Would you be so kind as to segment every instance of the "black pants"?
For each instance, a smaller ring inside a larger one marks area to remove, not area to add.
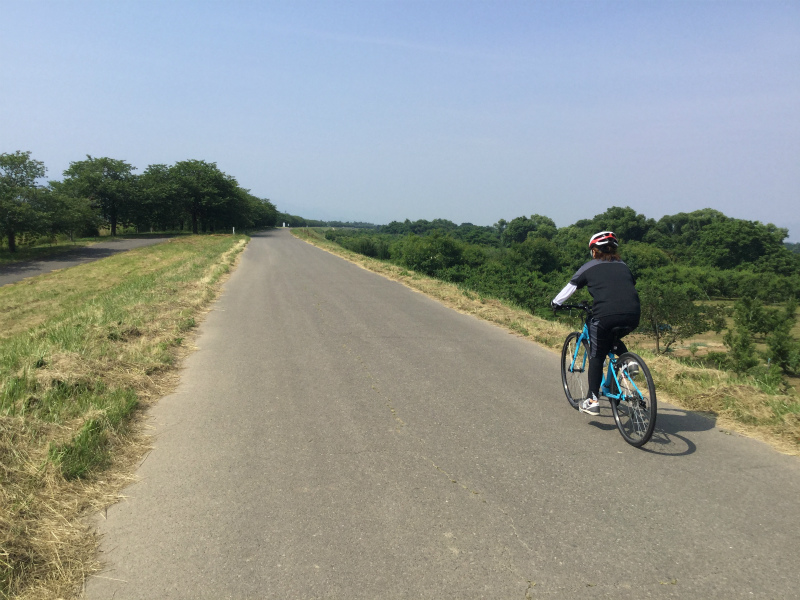
[[[600,394],[600,387],[603,375],[603,365],[608,354],[612,351],[618,356],[627,351],[627,347],[621,340],[614,344],[615,336],[612,332],[613,329],[621,327],[627,329],[622,335],[629,333],[638,327],[640,314],[621,314],[619,315],[611,315],[600,318],[592,318],[589,325],[590,349],[588,371],[588,382],[590,395],[598,398]]]

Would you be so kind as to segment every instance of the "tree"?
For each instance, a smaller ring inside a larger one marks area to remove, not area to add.
[[[777,365],[785,374],[792,374],[800,371],[800,344],[791,336],[791,331],[796,322],[797,301],[792,298],[786,302],[774,327],[767,336],[766,341],[768,349],[767,356],[772,363]]]
[[[457,238],[470,244],[498,247],[500,243],[499,235],[494,227],[482,226],[477,226],[470,223],[462,223],[457,229],[452,232]]]
[[[248,225],[256,228],[275,227],[278,216],[278,211],[272,202],[267,199],[262,199],[247,193],[250,206],[251,224]]]
[[[646,281],[639,284],[638,289],[642,311],[640,328],[645,334],[654,338],[656,345],[656,352],[660,354],[662,343],[664,351],[668,351],[671,346],[680,340],[714,329],[719,332],[723,325],[721,314],[717,308],[712,306],[700,306],[693,301],[693,286],[681,285],[675,283],[667,284]]]
[[[779,325],[778,316],[775,311],[768,311],[760,300],[749,296],[744,296],[734,304],[734,319],[737,323],[741,323],[752,334],[759,334],[763,336],[767,334]]]
[[[430,275],[435,275],[439,271],[452,267],[460,263],[462,259],[463,244],[450,236],[435,229],[431,234],[424,236],[410,235],[404,240],[401,248],[402,262],[411,269]]]
[[[736,219],[724,219],[712,223],[701,230],[692,254],[696,264],[710,265],[723,269],[732,269],[743,264],[756,263],[760,258],[774,254],[788,253],[782,242],[788,234],[788,230],[755,222]]]
[[[620,252],[624,261],[631,270],[634,276],[638,278],[641,273],[646,270],[655,269],[669,265],[670,261],[666,253],[655,246],[640,242],[632,241],[625,244],[620,248]]]
[[[552,241],[542,237],[535,237],[529,234],[528,238],[520,244],[516,244],[509,252],[509,257],[526,271],[546,274],[556,270],[560,267],[558,248]]]
[[[500,237],[501,237],[508,225],[508,222],[504,219],[500,218],[498,222],[493,225],[493,227]]]
[[[109,225],[112,237],[116,235],[118,225],[129,223],[135,211],[132,205],[137,197],[133,188],[134,184],[133,167],[124,161],[105,157],[95,158],[88,155],[86,160],[71,162],[69,168],[63,172],[65,188],[72,196],[88,198],[105,222]]]
[[[611,207],[601,214],[595,216],[592,220],[592,228],[595,232],[606,230],[614,231],[617,236],[624,242],[633,240],[637,241],[641,241],[650,230],[656,226],[656,222],[652,219],[648,219],[642,214],[637,214],[631,207]]]
[[[200,160],[188,160],[175,163],[170,170],[171,175],[175,178],[177,193],[183,209],[190,219],[193,233],[198,234],[202,221],[203,229],[207,227],[213,228],[215,222],[223,217],[225,208],[238,185],[235,180],[218,169],[216,163],[210,163]]]
[[[180,229],[185,218],[181,201],[177,179],[169,166],[164,164],[150,164],[139,177],[137,189],[141,199],[136,203],[137,213],[133,218],[134,222],[140,230],[150,227],[154,227],[159,230],[165,230]]]
[[[46,175],[46,169],[43,162],[31,159],[31,153],[27,151],[18,151],[12,154],[6,153],[0,155],[0,227],[7,240],[10,252],[16,252],[16,236],[20,233],[32,231],[41,226],[43,214],[36,207],[37,200],[41,193],[41,188],[36,184],[36,180]]]
[[[751,333],[743,323],[735,323],[726,333],[723,338],[723,343],[728,349],[727,361],[731,369],[738,373],[745,373],[754,367],[758,365],[759,361],[756,352]]]
[[[755,333],[768,333],[766,341],[768,347],[767,358],[776,361],[776,367],[786,372],[796,366],[797,347],[791,338],[790,332],[795,321],[796,303],[793,298],[788,301],[781,313],[777,311],[767,312],[760,301],[744,296],[734,304],[733,317],[733,326],[726,332],[723,341],[728,350],[728,363],[733,370],[739,373],[744,373],[759,365],[759,360],[753,340]]]
[[[729,219],[722,213],[714,209],[706,208],[687,213],[679,213],[675,215],[667,215],[663,217],[645,234],[643,241],[653,244],[662,249],[680,256],[691,256],[690,248],[697,240],[701,231],[707,226],[714,222],[723,221]]]
[[[577,224],[571,226],[560,228],[557,232],[553,240],[559,250],[561,264],[568,270],[573,272],[589,259],[590,256],[588,244],[591,236],[595,231],[586,227],[580,226]]]
[[[63,182],[50,181],[48,189],[43,190],[42,204],[47,213],[50,234],[65,233],[73,241],[76,232],[80,235],[96,235],[100,220],[99,216],[87,198],[72,196],[64,190]]]
[[[529,218],[524,216],[516,218],[506,225],[501,235],[501,240],[505,246],[509,246],[514,243],[523,243],[529,236],[536,237],[542,237],[549,240],[555,236],[557,229],[553,220],[542,215],[534,214]]]

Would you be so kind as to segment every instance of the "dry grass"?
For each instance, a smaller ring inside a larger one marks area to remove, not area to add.
[[[193,327],[218,292],[219,285],[246,243],[246,237],[200,236],[182,238],[0,288],[0,484],[0,596],[28,599],[75,597],[87,575],[97,570],[97,539],[84,519],[116,501],[149,444],[140,417],[147,406],[175,386],[180,358],[189,351]],[[89,470],[76,469],[66,460],[76,452],[89,453]]]
[[[32,427],[21,420],[2,417],[0,421],[0,451],[5,472],[0,504],[0,565],[6,566],[11,575],[6,583],[5,596],[23,599],[68,598],[77,596],[86,577],[100,568],[97,558],[98,538],[82,517],[99,511],[116,501],[122,488],[133,480],[131,476],[139,458],[147,448],[147,439],[136,427],[121,439],[117,435],[108,442],[116,451],[113,461],[102,477],[66,480],[55,465],[47,459],[47,446],[36,443],[37,437],[64,437],[67,427]],[[9,445],[16,456],[8,460]]]
[[[705,413],[714,417],[720,427],[764,441],[781,452],[800,456],[800,400],[794,391],[780,395],[767,394],[751,383],[727,372],[706,368],[689,366],[662,355],[655,355],[644,346],[634,346],[638,340],[634,340],[631,348],[643,354],[651,368],[660,399],[684,409]],[[414,290],[425,294],[460,312],[476,316],[559,352],[565,337],[573,328],[564,323],[545,320],[497,299],[485,298],[451,284],[417,274],[401,267],[349,251],[326,239],[312,230],[292,229],[296,236],[325,250],[369,270],[401,283]]]

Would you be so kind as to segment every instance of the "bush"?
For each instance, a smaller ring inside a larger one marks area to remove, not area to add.
[[[767,356],[770,362],[778,367],[786,374],[795,374],[800,373],[800,344],[792,338],[791,331],[796,321],[796,314],[797,302],[793,298],[786,303],[783,311],[777,314],[777,318],[773,330],[767,335],[766,340],[768,348]]]
[[[435,230],[432,234],[423,237],[412,235],[405,238],[401,247],[400,261],[409,268],[431,276],[436,276],[438,272],[451,268],[461,263],[463,250],[463,245],[454,238]]]

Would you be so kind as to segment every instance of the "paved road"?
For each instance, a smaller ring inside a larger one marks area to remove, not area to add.
[[[283,230],[254,236],[218,303],[200,328],[199,350],[188,359],[180,388],[152,411],[157,446],[139,469],[140,482],[127,489],[127,499],[111,508],[101,526],[107,571],[88,582],[88,599],[181,598],[367,598],[616,598],[797,598],[800,587],[800,463],[754,441],[722,433],[708,420],[665,406],[656,440],[644,451],[632,449],[618,436],[607,406],[597,419],[569,409],[560,387],[557,355],[476,319],[447,309],[425,297],[295,239]]]
[[[0,287],[23,279],[101,259],[123,251],[159,243],[167,240],[167,237],[155,237],[153,238],[119,238],[101,242],[85,247],[78,247],[50,257],[36,260],[0,265]]]

